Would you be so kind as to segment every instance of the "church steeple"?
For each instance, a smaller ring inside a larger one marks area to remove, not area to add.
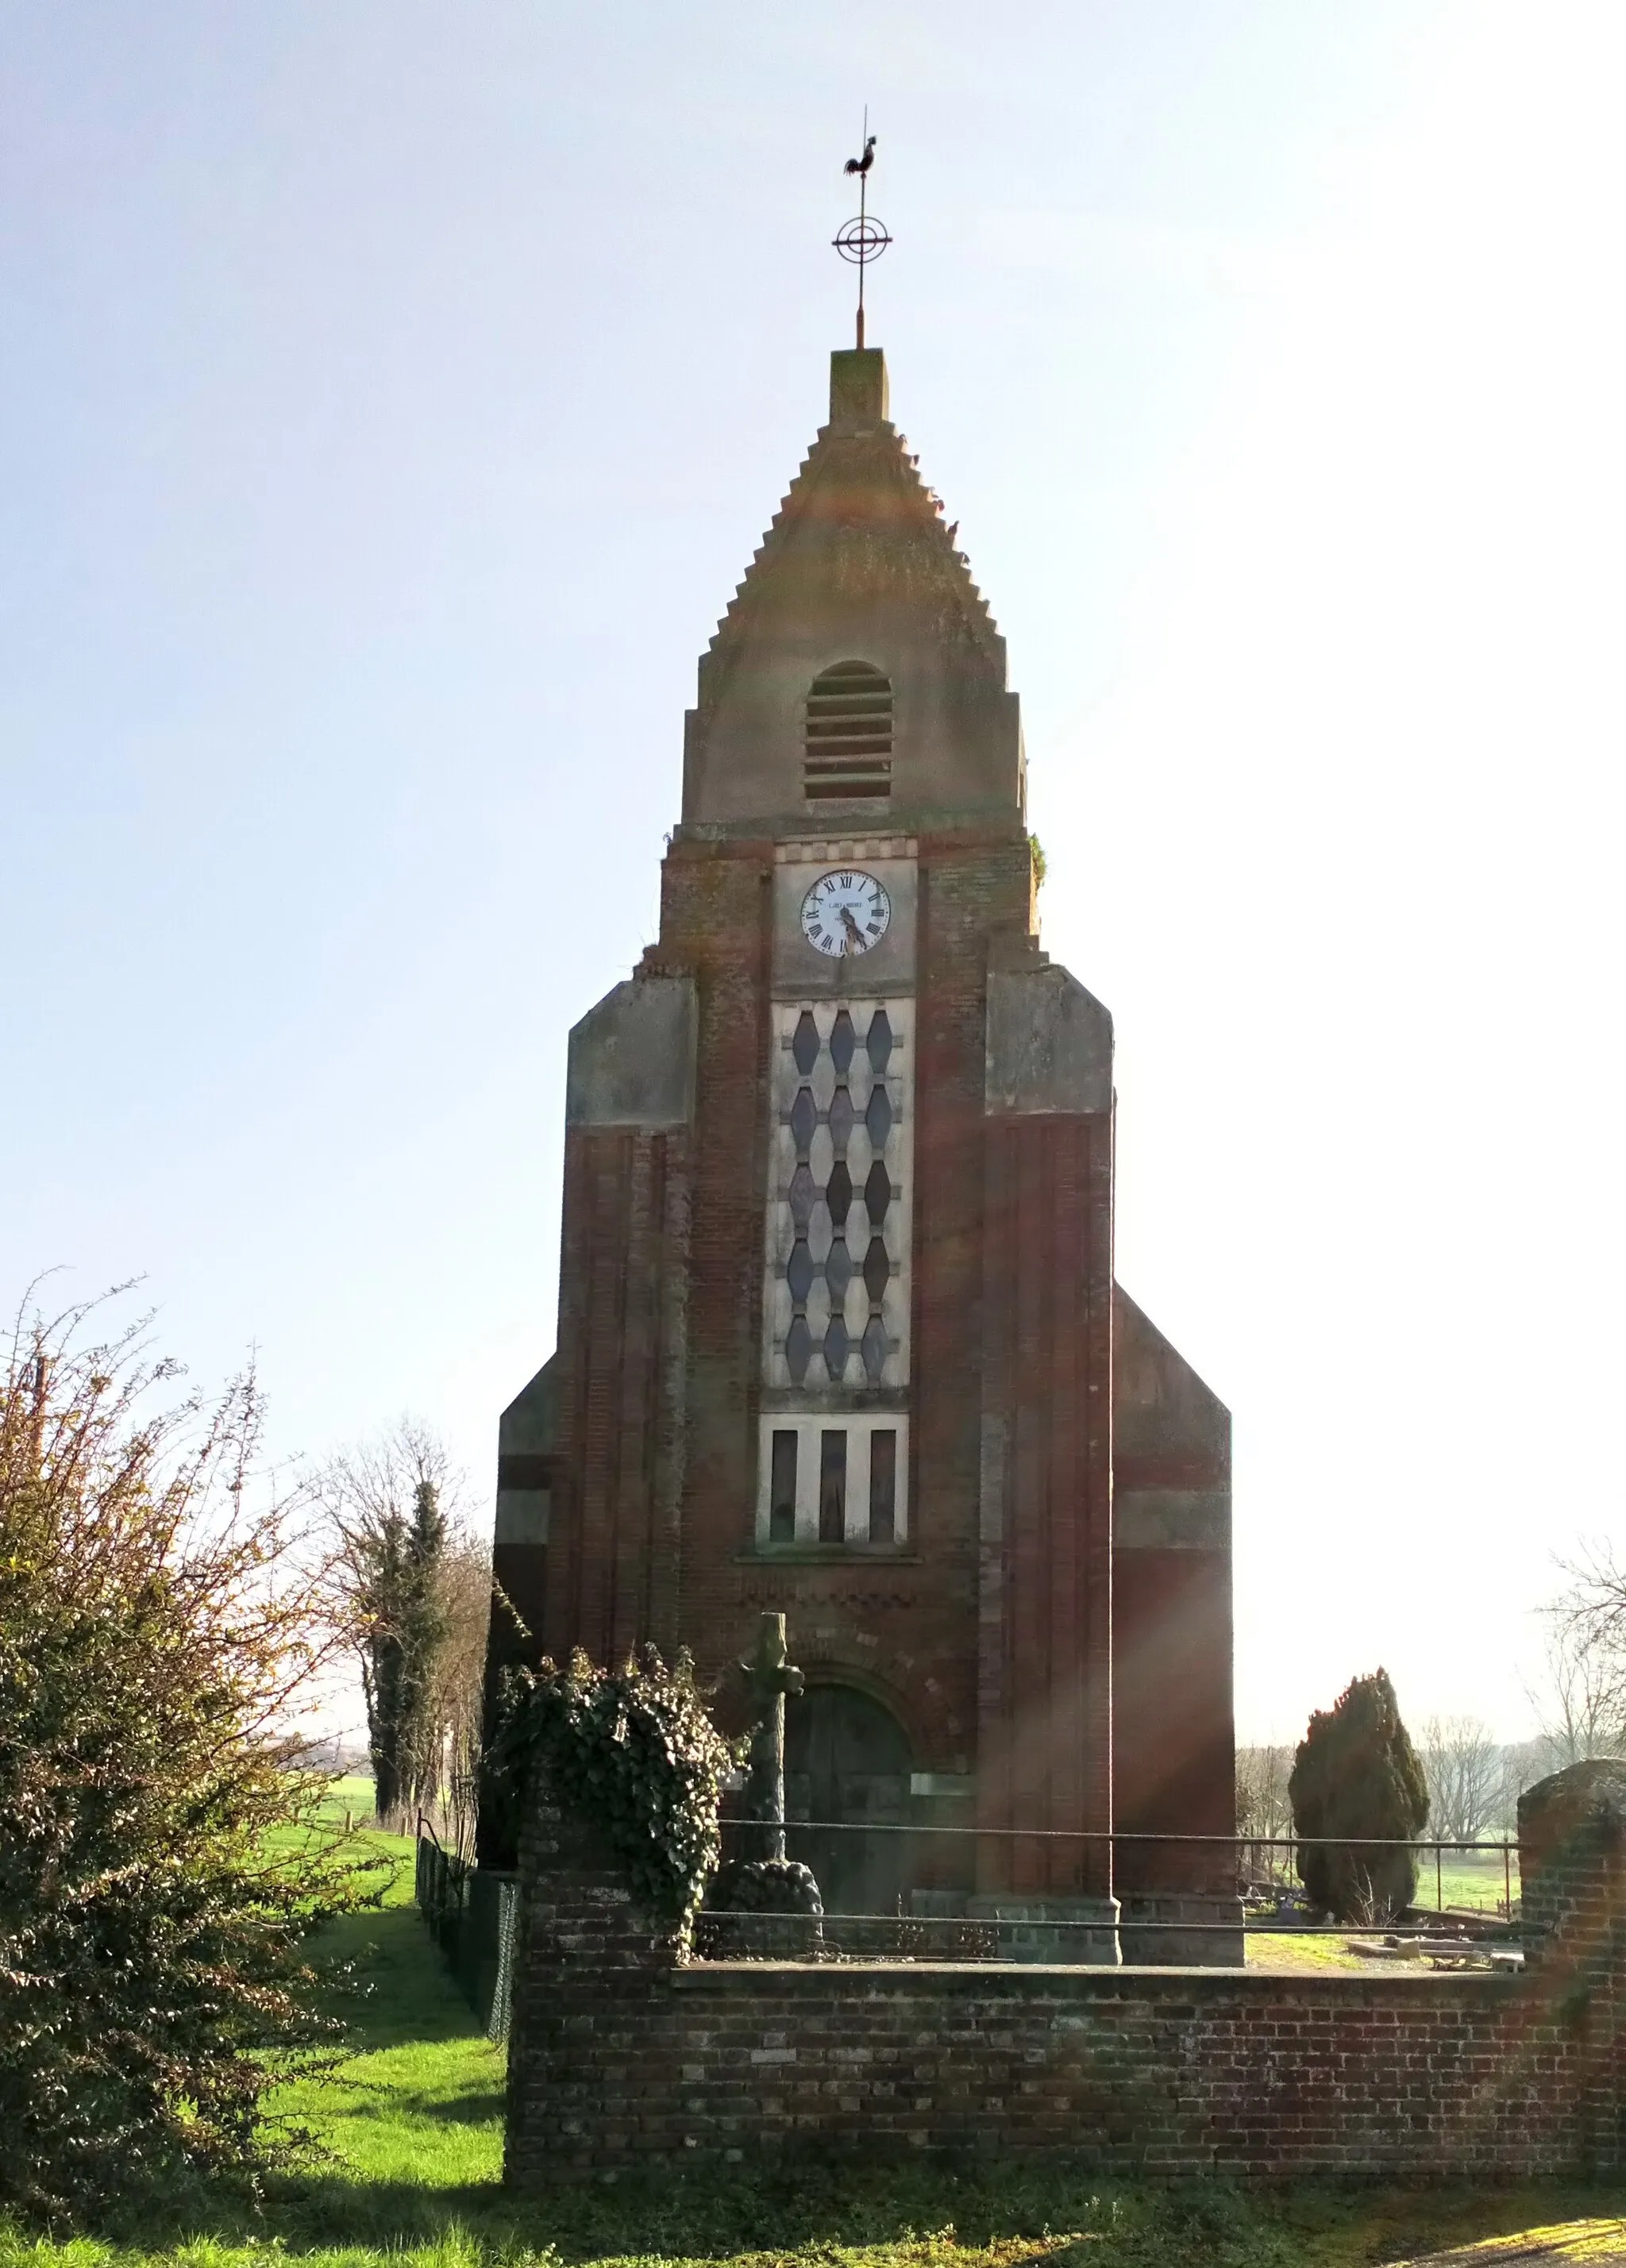
[[[687,719],[683,822],[732,832],[805,833],[813,803],[820,826],[895,828],[966,820],[1022,821],[1025,795],[1018,698],[1006,688],[1005,644],[905,440],[890,421],[887,363],[880,349],[855,348],[832,353],[828,422],[819,432],[700,664],[697,705]],[[894,716],[888,773],[838,808],[810,789],[808,691],[833,666],[862,664],[887,681]]]

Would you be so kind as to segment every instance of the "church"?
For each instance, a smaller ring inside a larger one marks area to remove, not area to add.
[[[1233,1815],[1229,1413],[1114,1276],[1114,1030],[1108,1010],[1041,948],[1020,714],[996,623],[890,410],[884,355],[863,345],[831,355],[828,414],[705,653],[684,728],[681,812],[663,864],[658,941],[570,1034],[557,1348],[501,1418],[491,1663],[584,1651],[605,1664],[651,1640],[669,1660],[684,1646],[722,1695],[764,1611],[783,1611],[806,1687],[787,1712],[787,1811],[806,1821],[970,1828],[956,1891],[915,1888],[907,1837],[794,1836],[835,1911],[1013,1911],[1071,1925],[1069,1959],[1240,1959],[1232,1852]]]

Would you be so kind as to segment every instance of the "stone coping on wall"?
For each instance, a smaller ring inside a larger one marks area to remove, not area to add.
[[[1135,1964],[1111,1967],[1031,1962],[868,1960],[858,1957],[833,1962],[709,1959],[672,1968],[660,1980],[675,1991],[804,1989],[821,1996],[850,1981],[855,1987],[906,1989],[914,1984],[1031,1998],[1060,1992],[1071,1998],[1102,1999],[1217,1999],[1242,1991],[1276,2004],[1295,1999],[1405,2001],[1432,1994],[1467,1995],[1497,2002],[1519,1997],[1524,1983],[1520,1975],[1455,1970],[1369,1973],[1332,1970],[1298,1973],[1254,1969]]]

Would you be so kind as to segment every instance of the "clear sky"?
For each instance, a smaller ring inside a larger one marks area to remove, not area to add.
[[[894,407],[1008,637],[1048,863],[1044,940],[1115,1012],[1120,1048],[1119,1275],[1235,1411],[1239,1716],[1245,1734],[1291,1734],[1356,1671],[1387,1664],[1409,1717],[1460,1706],[1519,1732],[1554,1554],[1622,1521],[1622,838],[1626,17],[1617,2],[1059,0],[427,5],[421,0],[92,0],[75,7],[0,4],[0,902],[8,996],[0,1027],[0,1287],[58,1265],[64,1294],[144,1271],[164,1341],[209,1379],[257,1347],[279,1450],[319,1454],[411,1409],[442,1427],[488,1501],[497,1412],[552,1347],[565,1032],[650,939],[695,660],[824,412],[828,350],[849,339],[850,276],[829,251],[865,102],[880,139],[873,201],[897,238],[872,288]]]

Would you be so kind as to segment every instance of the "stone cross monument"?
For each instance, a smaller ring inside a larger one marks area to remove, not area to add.
[[[803,1692],[804,1673],[788,1660],[785,1616],[766,1611],[760,1616],[755,1650],[739,1664],[747,1678],[754,1711],[747,1772],[747,1809],[749,1819],[763,1823],[766,1832],[749,1836],[751,1857],[782,1864],[785,1861],[784,1762],[785,1698]]]

